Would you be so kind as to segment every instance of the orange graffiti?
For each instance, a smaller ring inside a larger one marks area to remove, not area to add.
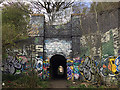
[[[111,64],[109,62],[108,68],[111,72]]]
[[[106,68],[106,66],[107,65],[103,64],[103,68]]]

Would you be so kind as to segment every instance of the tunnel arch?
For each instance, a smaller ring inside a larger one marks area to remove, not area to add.
[[[62,55],[58,54],[54,55],[50,58],[50,75],[51,79],[67,79],[67,62],[66,58]],[[58,67],[60,66],[64,67],[63,68],[64,73],[61,75],[58,74]]]

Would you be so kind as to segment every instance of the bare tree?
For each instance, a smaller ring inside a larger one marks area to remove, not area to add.
[[[4,0],[0,0],[0,4],[3,3]]]
[[[73,1],[75,0],[69,0],[69,2],[68,2],[64,0],[60,1],[54,0],[38,0],[36,1],[31,1],[31,3],[33,7],[34,8],[35,8],[37,13],[44,13],[42,14],[46,13],[44,14],[49,14],[48,19],[49,17],[49,21],[54,21],[55,20],[54,17],[55,19],[55,14],[59,12],[60,11],[62,11],[70,7],[71,7],[71,6],[74,2]]]
[[[82,13],[83,14],[88,14],[86,13],[90,10],[89,9],[90,2],[75,2],[72,7],[73,7],[73,13],[78,13],[78,14]]]
[[[37,12],[41,12],[41,8],[45,9],[47,13],[57,12],[64,9],[68,8],[74,3],[72,1],[68,2],[65,2],[65,0],[61,1],[63,2],[58,2],[55,0],[51,2],[50,1],[52,0],[38,0],[36,1],[31,1],[32,5],[33,3],[34,8],[35,8],[39,11]]]

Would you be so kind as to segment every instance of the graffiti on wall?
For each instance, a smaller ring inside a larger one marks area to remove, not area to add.
[[[76,57],[78,58],[73,58],[73,60],[68,59],[67,64],[67,79],[69,80],[73,80],[73,76],[74,78],[74,80],[81,80],[81,79],[85,80],[90,81],[94,79],[93,77],[98,73],[100,75],[104,77],[111,76],[109,77],[113,77],[117,78],[115,76],[120,74],[120,56],[118,57],[111,56],[103,60],[101,60],[101,64],[100,65],[100,60],[94,60],[87,56],[87,57],[83,59],[84,58]]]
[[[30,35],[28,36],[39,36],[40,32],[40,28],[41,29],[45,30],[43,29],[44,27],[44,17],[42,17],[36,16],[38,17],[32,16],[30,23],[31,25],[31,29],[30,29],[28,34]]]
[[[73,80],[73,66],[67,66],[67,80]]]
[[[42,45],[30,45],[28,46],[23,46],[23,48],[21,49],[13,49],[12,51],[8,50],[6,51],[9,52],[8,55],[8,57],[5,61],[3,65],[3,72],[6,73],[15,74],[26,73],[32,70],[32,61],[36,61],[35,62],[33,66],[38,73],[39,76],[42,76],[42,72],[43,62],[42,56],[37,56],[39,55],[37,53],[40,52],[42,47],[40,46]],[[33,54],[35,54],[30,52],[35,51],[37,52],[35,53],[38,55],[33,55]],[[31,60],[31,56],[32,55],[32,57],[33,57]],[[29,53],[30,53],[32,53],[30,55]],[[10,54],[11,53],[13,54]]]
[[[82,58],[78,57],[73,59],[67,58],[67,80],[80,80],[82,76],[85,79],[83,80],[91,81],[95,75],[95,73],[98,73],[104,77],[111,76],[109,77],[113,77],[120,74],[120,55],[119,57],[115,57],[111,56],[113,57],[103,58],[102,59],[100,64],[100,60],[96,60],[89,58],[91,57]],[[43,62],[43,57],[38,55],[38,52],[42,52],[43,54],[43,45],[34,45],[35,48],[34,48],[37,54],[35,59],[35,63],[34,67],[37,72],[38,72],[38,76],[42,78],[43,79],[49,79],[49,74],[50,60],[49,62],[50,57],[54,55],[55,54],[60,54],[66,56],[64,57],[69,57],[71,52],[72,52],[71,48],[71,41],[62,40],[58,39],[49,39],[45,40],[45,47],[46,57],[49,57],[44,61]],[[6,61],[6,63],[4,66],[4,70],[6,73],[17,74],[24,72],[25,72],[28,70],[30,70],[31,66],[30,58],[27,57],[27,55],[29,55],[27,51],[29,50],[24,47],[23,46],[23,50],[13,50],[19,52],[16,56],[16,57],[11,56],[10,55]],[[108,54],[107,56],[116,54],[117,55],[118,48],[118,44],[115,37],[119,37],[118,36],[116,32],[118,32],[116,28],[115,30],[109,31],[104,34],[101,40],[102,42],[103,48],[103,54]],[[83,48],[83,51],[89,51],[89,47],[87,47],[86,44],[87,44],[84,35],[81,39],[82,45],[86,46],[86,47]],[[92,47],[93,51],[97,51],[96,47]],[[36,39],[36,44],[38,41],[38,39]],[[111,49],[109,51],[109,48],[113,48]],[[115,51],[114,48],[117,48]],[[87,53],[89,52],[84,52]],[[95,42],[94,40],[93,42]]]
[[[17,74],[19,74],[29,69],[30,67],[31,69],[30,61],[28,60],[29,59],[24,56],[18,56],[16,55],[15,57],[11,56],[8,56],[8,57],[5,61],[3,65],[3,73]]]
[[[15,74],[16,70],[20,70],[22,67],[20,63],[17,61],[19,60],[17,60],[11,56],[8,56],[8,59],[6,59],[6,63],[3,65],[4,69],[3,68],[4,73],[8,73]]]
[[[42,77],[43,64],[43,60],[42,56],[37,56],[35,59],[35,64],[34,65],[35,69],[38,73],[38,76],[41,77]]]
[[[65,57],[69,56],[71,51],[72,51],[71,48],[71,41],[62,40],[56,39],[49,39],[45,40],[45,51],[47,55],[49,58],[55,54],[60,54],[65,56]]]
[[[120,72],[120,56],[115,59],[115,63],[117,71],[118,72]]]
[[[43,77],[41,78],[45,79],[49,79],[49,77],[50,73],[48,69],[50,68],[50,61],[48,57],[44,62],[43,60]]]
[[[16,61],[17,59],[20,65],[21,63],[22,68],[15,74],[20,74],[20,73],[25,71],[29,69],[30,67],[31,69],[30,60],[25,56],[17,56],[17,57]]]
[[[119,72],[120,68],[119,69],[120,65],[119,62],[120,64],[120,56],[117,57],[111,56],[107,58],[103,61],[102,60],[101,68],[100,72],[101,70],[101,75],[105,77],[108,76],[113,76],[118,75],[120,71]]]
[[[23,73],[26,72],[30,71],[32,68],[31,62],[32,64],[31,59],[26,58],[28,57],[22,56],[16,56],[16,58],[15,58],[12,56],[8,56],[8,59],[7,57],[6,61],[4,65],[3,64],[4,70],[3,69],[4,73],[17,74],[19,74],[23,72]],[[36,69],[34,70],[38,72],[38,76],[42,77],[43,63],[43,61],[42,56],[38,56],[35,58],[35,62],[33,66],[33,68]]]
[[[43,52],[43,45],[36,45],[36,52]]]
[[[73,60],[72,60],[68,58],[67,61],[67,80],[73,80],[73,72],[74,74],[73,69]]]
[[[94,62],[93,64],[92,61],[90,57],[86,57],[82,63],[81,64],[79,68],[80,69],[80,73],[81,71],[83,75],[86,80],[91,81],[92,79],[92,74],[93,76],[96,72],[96,70],[94,66]]]
[[[119,57],[111,56],[107,57],[109,58],[103,59],[102,59],[100,64],[100,60],[94,60],[87,56],[84,58],[79,58],[81,57],[73,58],[74,59],[67,58],[67,80],[80,80],[83,76],[84,80],[90,81],[94,78],[91,78],[96,74],[94,73],[98,73],[104,77],[110,76],[112,77],[120,74],[120,55]],[[4,71],[5,73],[18,74],[23,73],[29,70],[31,70],[32,67],[31,64],[30,58],[27,57],[23,55],[19,55],[19,54],[14,57],[12,56],[8,56],[8,58],[6,60],[6,64],[4,64]],[[49,79],[49,73],[50,73],[48,69],[49,69],[50,65],[50,59],[48,58],[44,61],[43,62],[43,58],[42,56],[38,56],[35,58],[35,62],[34,67],[37,72],[38,72],[38,76],[42,78],[40,79]]]
[[[80,70],[79,67],[83,61],[83,59],[79,57],[75,58],[73,58],[73,60],[74,64],[73,62],[74,70],[74,80],[78,80],[82,79],[81,76]]]

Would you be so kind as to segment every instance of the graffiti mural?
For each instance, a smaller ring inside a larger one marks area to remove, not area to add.
[[[4,71],[3,69],[3,73],[7,73],[14,74],[16,73],[16,70],[20,70],[22,67],[18,60],[15,60],[17,59],[12,56],[8,56],[8,60],[7,58],[6,61],[4,65],[3,64]]]
[[[43,60],[43,74],[42,78],[45,79],[49,79],[49,73],[50,73],[48,69],[50,68],[50,62],[48,57],[44,62]]]
[[[68,57],[67,62],[67,80],[73,80],[74,76],[73,78],[73,72],[74,74],[73,69],[73,60],[70,60]]]
[[[81,63],[79,70],[80,68],[80,72],[82,72],[84,76],[85,79],[89,81],[91,81],[92,77],[92,75],[94,75],[93,69],[95,68],[90,57],[86,57],[82,64]]]
[[[111,56],[103,60],[102,59],[100,64],[100,60],[96,60],[89,58],[91,57],[86,56],[85,58],[79,58],[81,57],[73,58],[73,71],[74,79],[75,80],[80,80],[81,77],[81,79],[84,78],[84,80],[91,81],[95,78],[92,78],[98,73],[100,75],[104,77],[111,76],[109,77],[113,77],[117,78],[115,76],[120,74],[119,71],[120,73],[120,55],[119,57]],[[71,69],[68,69],[69,73],[67,74],[70,74],[69,77],[72,77],[72,74],[70,72]],[[72,64],[70,64],[68,61],[68,65],[71,65],[72,65]]]
[[[73,66],[67,66],[67,80],[73,80]]]
[[[85,58],[81,58],[79,57],[71,59],[69,58],[71,57],[67,57],[67,80],[81,80],[81,77],[85,79],[84,80],[90,81],[92,80],[94,75],[97,73],[98,73],[102,76],[104,77],[111,76],[109,77],[113,77],[117,78],[115,76],[120,74],[120,56],[116,57],[117,56],[109,56],[109,57],[104,59],[104,57],[101,61],[101,63],[100,64],[100,60],[96,60],[89,58],[91,57],[86,56]],[[17,56],[17,53],[16,56],[8,56],[7,60],[6,58],[6,63],[3,65],[4,69],[4,73],[17,74],[24,73],[30,70],[31,70],[32,66],[31,67],[31,62],[30,58],[26,57],[28,56],[21,55],[19,52]],[[42,56],[37,56],[36,58],[35,56],[35,60],[34,67],[35,71],[37,71],[38,75],[41,79],[45,79],[45,80],[49,79],[50,71],[49,73],[50,63],[50,59],[48,58],[45,60],[44,61]]]
[[[75,58],[73,58],[74,65],[73,63],[74,69],[74,80],[80,80],[82,75],[81,74],[80,69],[79,68],[81,64],[83,61],[83,59],[79,57]]]
[[[33,15],[30,22],[31,25],[31,29],[29,30],[29,33],[28,32],[29,36],[40,36],[40,34],[43,34],[44,31],[43,27],[44,28],[44,16],[41,16],[41,17],[39,15],[35,16]],[[41,31],[40,30],[41,30]],[[41,32],[41,33],[40,32]]]
[[[120,70],[119,66],[120,68],[119,63],[120,61],[119,60],[120,56],[118,57],[111,56],[109,57],[103,61],[102,60],[102,65],[101,63],[102,67],[100,69],[102,76],[106,77],[107,76],[113,76],[118,75],[120,71],[118,70]]]
[[[22,67],[18,72],[17,70],[17,74],[20,74],[22,72],[26,72],[27,69],[28,71],[30,67],[31,69],[31,64],[29,63],[31,63],[29,59],[25,56],[17,56],[17,60],[18,60]]]
[[[117,71],[118,72],[120,72],[120,56],[116,58],[115,63]],[[117,73],[116,72],[116,74],[117,74]]]
[[[34,58],[33,57],[31,61],[31,57],[30,56],[28,57],[27,49],[28,51],[28,49],[25,48],[25,45],[24,48],[20,49],[15,49],[12,51],[9,52],[14,53],[11,57],[8,52],[8,56],[3,65],[3,73],[9,73],[15,75],[15,74],[26,73],[32,70],[32,67],[36,70],[35,71],[39,72],[38,73],[38,76],[42,77],[43,64],[43,60],[42,56],[38,56]],[[34,65],[32,66],[32,60],[33,61],[35,61]],[[31,45],[29,45],[29,50],[30,50]],[[39,49],[37,48],[36,48],[37,50]]]
[[[35,65],[34,63],[35,69],[38,73],[38,76],[41,77],[42,77],[43,64],[43,60],[42,56],[39,57],[38,55],[35,59]]]
[[[8,58],[3,66],[4,68],[4,73],[17,74],[19,74],[23,72],[23,73],[28,71],[31,70],[32,66],[31,65],[31,60],[27,60],[29,59],[24,56],[16,56],[16,58],[15,58],[12,56],[8,56]],[[42,56],[39,56],[35,58],[35,62],[33,68],[36,69],[34,70],[38,72],[38,76],[42,77],[43,65],[43,61]]]
[[[69,56],[72,51],[71,48],[71,41],[62,40],[56,39],[48,39],[46,40],[45,41],[45,51],[47,55],[49,58],[55,54],[58,54],[66,56],[65,57]]]
[[[3,65],[4,71],[3,69],[3,73],[17,74],[19,74],[23,72],[24,72],[30,68],[31,68],[30,60],[29,60],[24,56],[17,56],[16,54],[16,57],[10,56],[8,56],[8,57]]]

